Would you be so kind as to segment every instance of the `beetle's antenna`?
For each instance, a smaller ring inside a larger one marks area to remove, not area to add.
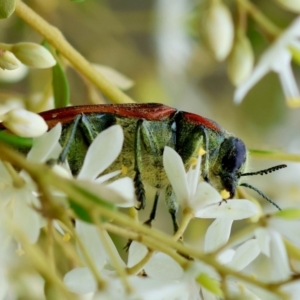
[[[255,191],[262,197],[273,205],[279,210],[281,210],[281,209],[278,205],[265,195],[259,190],[251,185],[250,185],[246,183],[241,183],[240,186],[243,186],[251,189]]]
[[[245,173],[238,173],[238,177],[247,176],[261,175],[265,175],[270,173],[287,167],[288,166],[284,164],[280,164],[282,165],[278,165],[267,169],[260,170],[260,171]]]

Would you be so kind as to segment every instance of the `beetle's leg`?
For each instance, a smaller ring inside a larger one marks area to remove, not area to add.
[[[61,164],[61,163],[65,162],[67,155],[74,140],[75,135],[78,128],[78,125],[82,117],[81,113],[80,115],[76,116],[76,117],[70,129],[68,130],[64,146],[63,147],[62,151],[59,156],[57,160],[57,163]]]
[[[178,224],[176,215],[178,210],[178,202],[177,202],[174,194],[173,189],[171,185],[169,185],[166,187],[165,194],[165,201],[172,219],[173,229],[174,229],[174,233],[176,233],[178,229]]]
[[[87,115],[82,114],[82,118],[80,123],[80,127],[84,133],[85,138],[86,138],[88,143],[91,144],[99,132],[95,132],[95,130],[92,126],[91,122],[89,120],[86,116]]]
[[[140,204],[137,208],[138,210],[146,208],[145,207],[146,202],[144,185],[141,176],[142,161],[141,138],[141,128],[143,121],[144,120],[138,120],[137,123],[136,131],[135,136],[135,148],[134,159],[135,163],[134,168],[135,173],[134,182],[135,192],[137,199],[137,201],[141,203]]]
[[[161,192],[157,191],[156,192],[152,208],[150,215],[148,220],[143,223],[150,226],[151,226],[152,221],[155,219],[157,208],[157,207],[160,193]]]
[[[209,139],[206,128],[202,126],[197,126],[189,133],[187,138],[182,141],[181,142],[181,143],[176,145],[176,149],[179,154],[183,160],[184,164],[188,163],[191,158],[195,155],[195,151],[199,151],[201,147],[205,150],[204,159],[204,166],[202,171],[202,175],[205,181],[209,182],[208,174],[209,172]]]

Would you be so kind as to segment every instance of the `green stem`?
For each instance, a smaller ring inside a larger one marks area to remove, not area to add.
[[[130,275],[136,275],[149,261],[152,257],[154,253],[152,250],[149,250],[145,256],[135,265],[133,267],[127,268],[127,274]]]
[[[192,210],[188,208],[185,208],[183,211],[183,217],[180,225],[176,233],[174,234],[173,239],[176,241],[182,237],[189,223],[192,219],[194,216],[194,214]]]
[[[251,157],[258,158],[268,159],[273,160],[278,160],[296,162],[300,162],[300,154],[294,154],[281,152],[269,151],[260,150],[256,150],[252,149],[254,150],[250,150],[250,153]]]
[[[248,0],[236,0],[237,3],[246,10],[257,23],[262,29],[274,39],[275,38],[281,33],[281,29],[278,27],[265,16],[255,5]]]
[[[118,259],[115,254],[114,249],[112,249],[111,245],[107,239],[107,236],[105,235],[105,231],[102,226],[101,218],[99,213],[96,212],[92,214],[94,223],[97,227],[97,229],[104,247],[112,262],[113,266],[117,272],[122,282],[126,292],[128,295],[132,294],[134,289],[133,288],[130,284],[128,280],[127,275],[125,268],[121,265],[120,264]]]
[[[93,67],[82,55],[69,44],[58,29],[51,25],[47,22],[30,8],[26,4],[19,0],[16,6],[15,13],[29,25],[33,28],[39,33],[57,50],[72,64],[74,68],[75,68],[93,83],[97,86],[102,93],[113,102],[118,103],[130,103],[134,102],[134,101],[106,79],[98,72]]]

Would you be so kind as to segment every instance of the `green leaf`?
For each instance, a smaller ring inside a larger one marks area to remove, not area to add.
[[[55,104],[55,108],[67,107],[70,101],[70,92],[68,80],[63,67],[57,54],[55,49],[45,40],[41,44],[46,48],[52,53],[55,58],[57,62],[55,66],[52,67],[52,84],[54,100]]]
[[[290,209],[285,209],[277,212],[273,214],[273,216],[285,219],[293,220],[294,219],[299,219],[300,217],[300,209],[292,208]]]
[[[203,287],[212,293],[217,296],[223,296],[223,293],[220,287],[220,283],[215,279],[211,278],[211,277],[204,273],[201,273],[196,279],[197,282]]]
[[[70,0],[70,1],[75,3],[84,2],[86,0]]]
[[[69,104],[70,94],[68,81],[64,70],[59,61],[57,61],[57,63],[52,69],[52,83],[54,99],[55,104],[55,108],[65,107]]]
[[[71,208],[75,213],[79,219],[88,223],[94,224],[93,223],[93,222],[90,216],[90,215],[89,211],[85,208],[81,206],[76,202],[71,199],[69,199],[70,206]]]
[[[83,196],[85,200],[87,200],[95,204],[113,211],[117,210],[117,207],[112,203],[105,200],[83,188],[75,184],[73,184],[73,188],[75,189],[78,194]],[[91,212],[84,206],[82,206],[75,201],[71,199],[69,199],[71,208],[73,209],[76,214],[80,219],[89,223],[93,223],[91,216]],[[103,222],[107,221],[107,218],[103,217],[104,218],[101,218]]]
[[[14,147],[31,147],[33,143],[33,139],[29,138],[18,137],[18,136],[7,133],[3,131],[0,131],[0,141],[1,141]]]
[[[265,154],[263,155],[278,153],[278,151],[274,150],[267,150],[253,149],[249,149],[250,154]]]

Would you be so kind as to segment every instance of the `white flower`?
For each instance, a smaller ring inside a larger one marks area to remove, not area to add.
[[[15,108],[10,110],[1,116],[0,117],[3,121],[4,126],[17,135],[23,137],[37,137],[42,135],[48,130],[48,126],[44,119],[39,115],[22,108]]]
[[[114,201],[116,205],[124,207],[130,207],[134,206],[135,196],[133,183],[131,178],[125,177],[104,185],[103,183],[116,176],[122,173],[120,169],[99,177],[98,176],[113,163],[120,153],[122,149],[124,137],[122,127],[119,125],[114,125],[98,134],[90,146],[87,152],[81,169],[76,179],[77,183],[87,187],[96,194],[102,195],[104,199]],[[117,197],[118,193],[121,197]]]
[[[257,262],[254,269],[257,276],[261,281],[270,282],[275,282],[288,279],[291,274],[287,253],[285,248],[284,243],[280,234],[274,230],[270,228],[258,228],[255,232],[256,237],[259,243],[262,254],[260,258]]]
[[[287,102],[290,107],[300,107],[300,94],[291,67],[291,61],[292,55],[290,51],[291,47],[300,51],[300,46],[299,42],[300,34],[300,17],[298,17],[270,47],[264,52],[249,78],[240,85],[235,91],[234,98],[235,103],[240,103],[249,90],[265,75],[270,71],[274,71],[278,74]]]
[[[38,207],[39,203],[35,192],[36,188],[34,184],[29,177],[23,170],[18,175],[24,180],[24,184],[20,187],[16,187],[11,176],[0,161],[0,180],[1,184],[0,193],[0,209],[7,212],[6,217],[10,218],[26,235],[29,242],[34,243],[38,238],[41,225],[41,220],[39,214],[34,210],[32,206]],[[27,160],[34,162],[44,162],[49,158],[54,158],[58,156],[60,150],[58,142],[61,134],[61,124],[57,124],[52,130],[40,137],[34,140],[34,144],[27,156]],[[1,217],[5,217],[3,213]]]
[[[188,208],[192,210],[196,218],[224,218],[234,220],[239,220],[251,217],[257,213],[257,209],[255,205],[248,200],[238,199],[240,200],[230,199],[231,200],[221,202],[223,197],[209,184],[205,182],[199,182],[201,161],[201,156],[199,155],[195,169],[191,168],[186,174],[181,157],[174,150],[169,147],[165,147],[163,157],[164,167],[170,182],[174,190],[176,197],[183,209]]]

